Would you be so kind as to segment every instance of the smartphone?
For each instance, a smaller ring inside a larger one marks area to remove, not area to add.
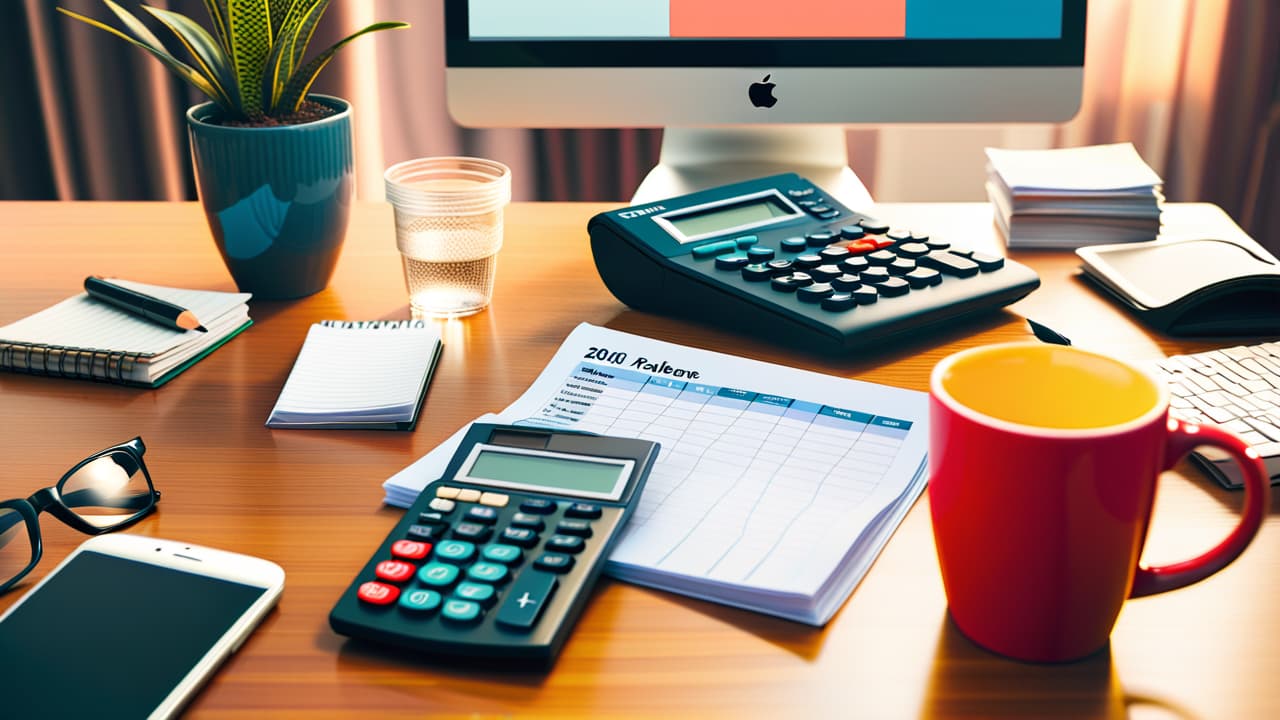
[[[271,561],[194,545],[128,534],[94,536],[85,542],[0,617],[0,716],[19,718],[166,718],[177,714],[222,662],[239,648],[280,597],[284,582],[284,570]]]

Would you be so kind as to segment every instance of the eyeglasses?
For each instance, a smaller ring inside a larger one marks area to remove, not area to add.
[[[56,485],[39,490],[26,499],[14,499],[0,502],[0,593],[5,592],[30,572],[41,559],[42,549],[39,514],[46,510],[67,525],[83,533],[97,535],[127,527],[151,512],[160,498],[142,458],[146,447],[139,437],[99,452],[78,463],[62,476]]]

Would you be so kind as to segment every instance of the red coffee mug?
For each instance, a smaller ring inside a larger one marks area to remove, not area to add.
[[[1257,454],[1240,439],[1214,427],[1181,422],[1168,417],[1168,391],[1163,383],[1117,360],[1068,346],[1018,343],[968,349],[942,360],[932,372],[930,407],[930,499],[932,523],[950,614],[961,632],[980,645],[1001,654],[1028,661],[1056,662],[1082,658],[1105,646],[1124,600],[1178,588],[1209,577],[1238,557],[1259,529],[1268,501],[1269,484]],[[1138,567],[1153,505],[1157,476],[1198,445],[1216,446],[1235,458],[1244,472],[1245,500],[1241,521],[1225,540],[1201,556],[1183,563],[1151,568]]]

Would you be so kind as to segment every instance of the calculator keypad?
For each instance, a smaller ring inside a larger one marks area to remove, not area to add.
[[[425,511],[403,530],[407,536],[390,544],[390,556],[374,564],[374,576],[360,586],[356,597],[368,608],[389,608],[421,622],[440,622],[457,632],[490,621],[507,630],[530,631],[544,616],[543,608],[563,582],[575,570],[597,532],[594,524],[610,519],[604,507],[595,503],[562,501],[438,485]]]

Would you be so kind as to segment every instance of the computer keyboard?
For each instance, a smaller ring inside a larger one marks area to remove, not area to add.
[[[1168,381],[1171,392],[1171,414],[1185,420],[1216,424],[1238,435],[1252,446],[1263,459],[1272,484],[1280,484],[1280,342],[1267,342],[1170,357],[1157,363],[1158,372]],[[1193,454],[1192,459],[1223,485],[1232,489],[1241,487],[1241,477],[1233,462],[1220,452],[1207,449]]]

